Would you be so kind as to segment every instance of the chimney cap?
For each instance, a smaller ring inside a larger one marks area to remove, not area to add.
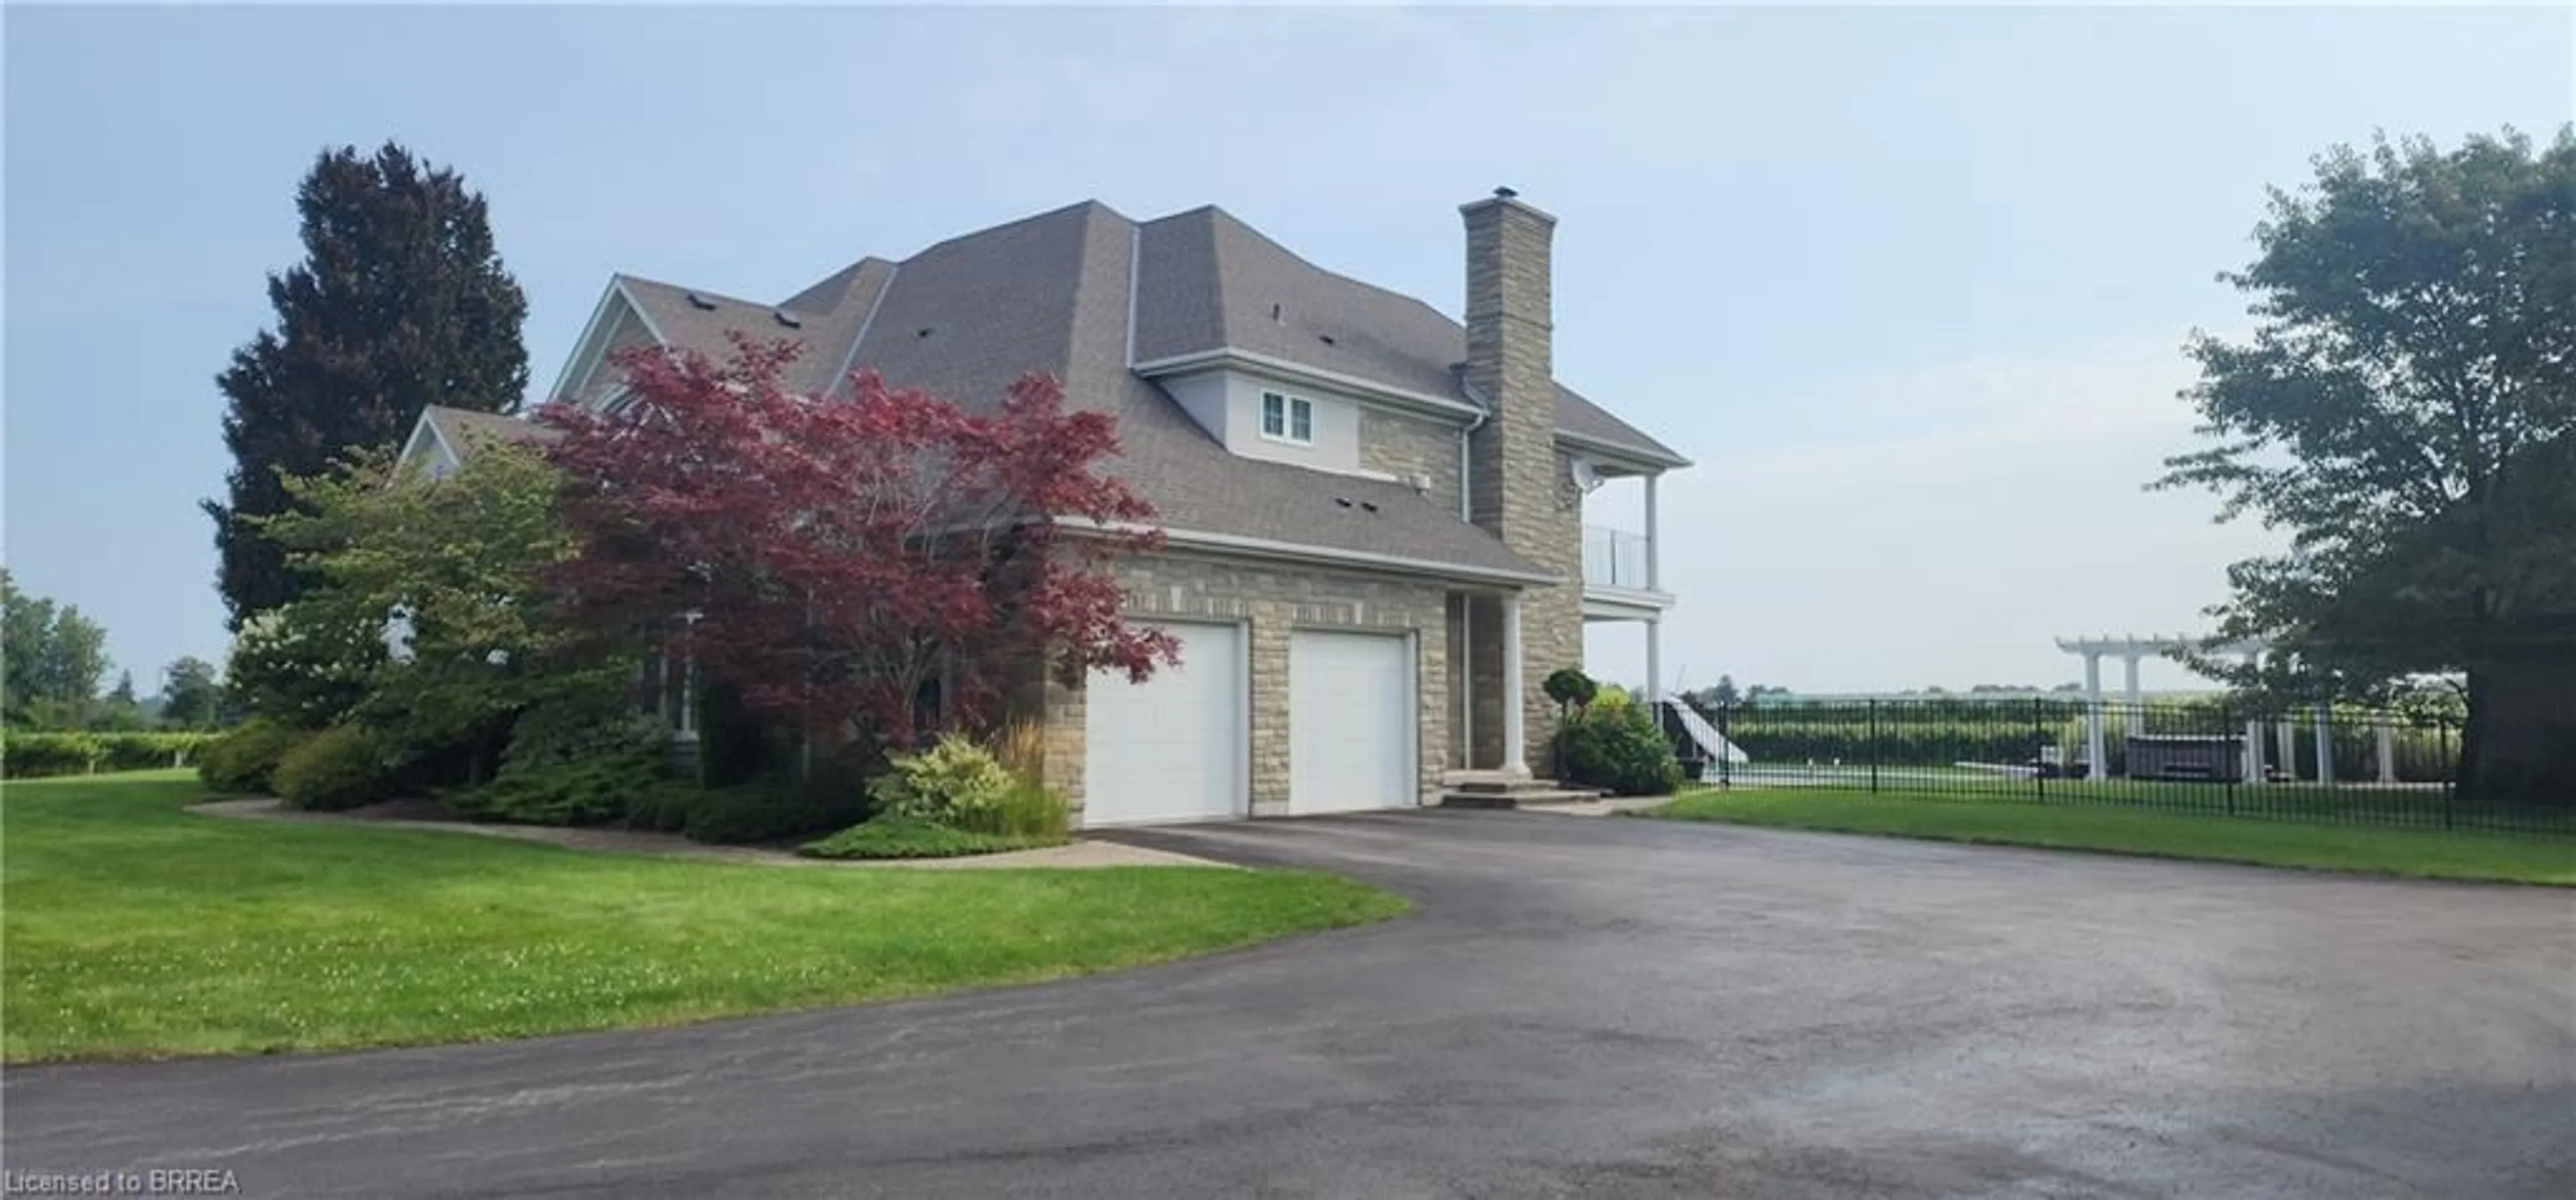
[[[1517,197],[1519,192],[1508,186],[1498,186],[1493,189],[1493,194],[1496,198],[1509,199]]]

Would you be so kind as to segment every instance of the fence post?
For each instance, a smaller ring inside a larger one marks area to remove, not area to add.
[[[2444,771],[2442,793],[2443,826],[2446,830],[2454,827],[2454,819],[2459,793],[2461,765],[2452,748],[2450,724],[2446,713],[2437,716],[2440,749]]]
[[[2044,802],[2046,797],[2046,780],[2050,764],[2045,761],[2046,738],[2044,709],[2045,701],[2035,697],[2031,702],[2034,768],[2033,777],[2039,799]]]
[[[1717,723],[1721,746],[1719,751],[1720,783],[1721,790],[1731,790],[1731,766],[1735,745],[1729,732],[1732,703],[1722,702],[1717,705]]]
[[[2239,776],[2245,773],[2249,764],[2248,754],[2242,748],[2236,756],[2235,770],[2225,776],[2224,809],[2227,816],[2236,816],[2236,801]],[[2221,703],[2218,726],[2221,730],[2229,730],[2236,727],[2232,705]]]
[[[1878,792],[1880,787],[1879,768],[1880,755],[1877,699],[1872,698],[1867,701],[1868,709],[1868,730],[1870,791],[1874,794]]]

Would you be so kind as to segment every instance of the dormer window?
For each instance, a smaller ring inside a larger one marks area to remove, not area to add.
[[[1264,392],[1262,396],[1262,434],[1265,438],[1309,446],[1313,441],[1313,405],[1309,400],[1276,392]]]

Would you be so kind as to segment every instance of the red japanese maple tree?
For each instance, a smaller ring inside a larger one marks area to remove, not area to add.
[[[861,372],[847,397],[797,395],[781,381],[796,347],[736,337],[729,362],[692,352],[637,351],[619,357],[633,401],[614,416],[560,403],[540,415],[564,434],[547,452],[571,483],[566,512],[581,548],[556,580],[575,619],[646,637],[675,635],[707,681],[733,685],[753,712],[824,732],[853,722],[891,746],[915,743],[915,702],[925,681],[942,680],[941,724],[961,728],[983,720],[1017,672],[1047,667],[1068,680],[1100,667],[1142,678],[1179,658],[1174,638],[1126,623],[1110,559],[1161,545],[1150,506],[1099,466],[1118,445],[1112,416],[1065,408],[1061,386],[1048,375],[1023,376],[990,414],[971,414],[954,403]]]

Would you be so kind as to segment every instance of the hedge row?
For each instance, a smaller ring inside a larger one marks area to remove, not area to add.
[[[2069,762],[2084,755],[2087,733],[2080,706],[1995,703],[1981,711],[1955,703],[1930,711],[1911,705],[1883,704],[1875,713],[1859,704],[1741,708],[1711,716],[1733,743],[1757,763],[1833,762],[1924,767],[1961,763],[2024,764],[2037,759],[2040,746],[2056,746]],[[2408,782],[2447,780],[2456,748],[2456,731],[2403,725],[2394,730],[2392,748],[2399,779]],[[2338,713],[2332,739],[2337,778],[2376,778],[2376,734],[2363,713]],[[2242,719],[2222,723],[2218,712],[2154,709],[2145,714],[2149,733],[2242,736]],[[2104,715],[2105,748],[2113,772],[2124,771],[2130,713],[2115,707]],[[2312,727],[2303,720],[2293,740],[2301,776],[2315,777]],[[2277,758],[2267,723],[2265,746],[2267,761]]]
[[[190,766],[201,749],[220,735],[198,732],[133,732],[125,733],[0,731],[0,773],[9,779]]]

